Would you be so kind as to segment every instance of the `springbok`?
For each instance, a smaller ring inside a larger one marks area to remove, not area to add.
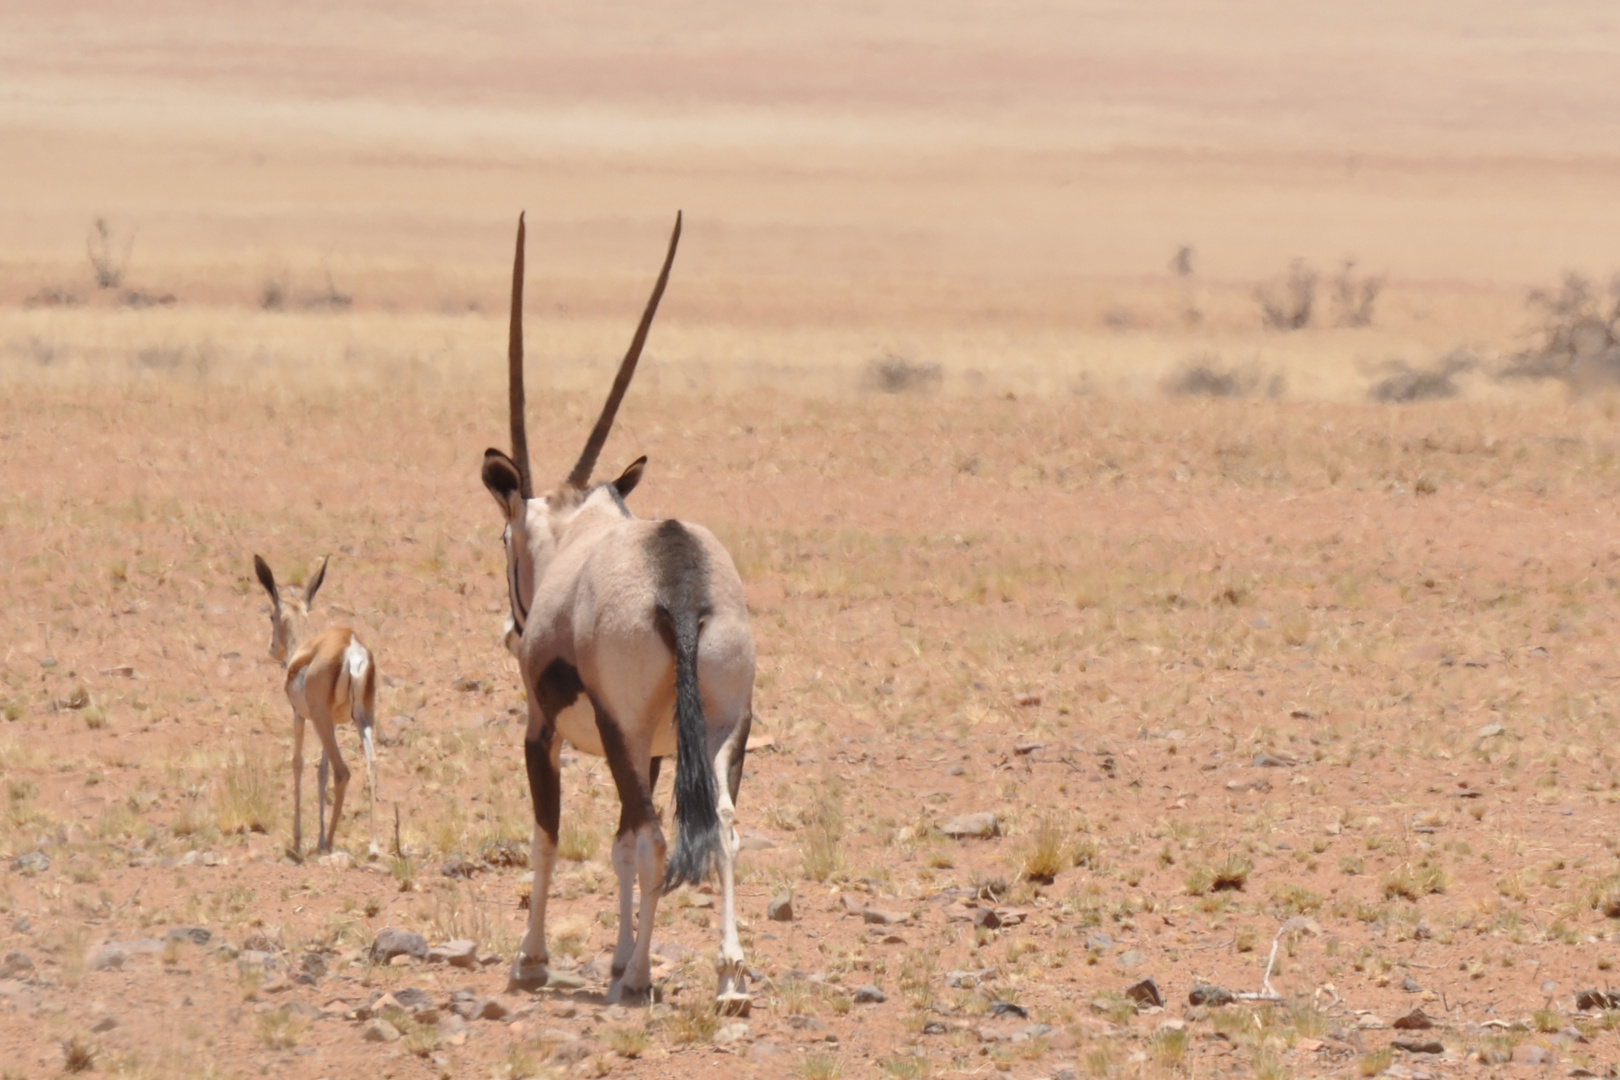
[[[332,851],[350,774],[336,744],[336,725],[340,717],[350,717],[358,729],[366,763],[371,809],[369,855],[377,855],[375,820],[377,774],[373,734],[376,669],[371,653],[351,629],[337,625],[306,640],[309,610],[323,582],[329,559],[324,560],[300,591],[295,585],[278,589],[269,565],[258,555],[253,556],[257,577],[271,598],[272,635],[269,650],[272,657],[286,666],[285,691],[294,713],[293,771],[294,811],[292,854],[302,860],[301,827],[301,790],[305,720],[312,722],[322,748],[318,767],[319,807],[318,851]],[[325,801],[329,761],[335,778],[331,828],[325,826]]]
[[[481,478],[504,515],[510,605],[507,643],[518,658],[529,704],[525,757],[536,825],[532,837],[533,884],[527,929],[511,970],[514,987],[534,987],[548,980],[545,913],[560,824],[559,755],[563,738],[581,751],[605,757],[622,805],[611,857],[620,885],[619,934],[612,961],[611,1002],[641,996],[650,990],[650,947],[656,907],[661,893],[718,872],[722,895],[717,1002],[723,1011],[746,1014],[749,1004],[744,959],[736,928],[733,873],[738,846],[734,811],[750,724],[755,657],[743,587],[730,555],[708,529],[685,522],[635,519],[624,501],[641,477],[646,458],[638,458],[614,481],[591,485],[591,474],[636,366],[669,274],[682,228],[679,214],[660,274],[600,415],[577,462],[561,485],[536,497],[530,476],[524,421],[522,319],[525,228],[519,219],[514,263],[509,342],[509,400],[513,458],[495,449],[486,450]],[[652,797],[662,757],[676,755],[674,850],[669,853]]]

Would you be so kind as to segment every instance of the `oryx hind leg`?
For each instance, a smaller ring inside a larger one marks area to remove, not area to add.
[[[735,824],[735,801],[739,790],[748,733],[751,726],[751,714],[746,712],[721,745],[714,759],[715,774],[725,780],[716,786],[720,837],[717,855],[717,868],[721,886],[721,943],[716,963],[718,976],[717,1005],[723,1013],[748,1016],[750,1007],[745,958],[738,935],[735,905],[735,867],[740,844]]]
[[[651,797],[656,777],[655,760],[632,751],[616,721],[594,702],[598,730],[621,803],[621,816],[611,855],[620,886],[619,931],[612,964],[612,980],[607,998],[613,1003],[640,998],[651,989],[650,960],[651,935],[664,869],[666,846]],[[635,920],[634,890],[639,882],[641,893],[639,920]]]
[[[549,954],[546,942],[545,922],[548,894],[556,855],[560,814],[560,739],[551,723],[546,723],[542,732],[524,741],[525,760],[535,821],[531,843],[531,863],[533,874],[527,927],[511,970],[509,989],[534,989],[545,985],[549,978]]]

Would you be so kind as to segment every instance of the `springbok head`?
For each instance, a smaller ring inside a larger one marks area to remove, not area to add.
[[[324,579],[330,557],[326,557],[300,590],[298,586],[278,587],[270,568],[263,558],[255,554],[254,561],[257,577],[271,598],[272,635],[269,646],[270,656],[284,665],[297,646],[307,635],[309,610]]]
[[[554,557],[560,538],[571,522],[590,509],[628,517],[625,499],[640,480],[647,458],[642,455],[612,481],[593,485],[590,479],[632,377],[665,288],[681,234],[682,216],[678,213],[663,265],[635,333],[600,414],[575,465],[560,485],[536,496],[531,477],[525,426],[522,308],[526,224],[520,214],[514,259],[509,338],[509,398],[512,456],[493,448],[486,450],[480,476],[504,516],[510,608],[505,631],[505,646],[516,655],[535,586]]]

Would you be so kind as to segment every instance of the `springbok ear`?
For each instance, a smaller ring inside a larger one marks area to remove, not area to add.
[[[256,575],[261,584],[268,593],[276,610],[279,611],[281,605],[279,595],[271,569],[265,561],[255,553],[254,560]]]
[[[491,448],[486,451],[481,472],[482,482],[501,508],[503,514],[509,521],[517,514],[522,502],[522,484],[520,472],[513,460],[501,451]]]
[[[648,458],[644,454],[629,465],[612,484],[621,498],[626,498],[641,480]]]
[[[325,556],[320,566],[306,583],[303,598],[306,610],[312,608],[316,594],[323,583],[329,561],[329,556]]]

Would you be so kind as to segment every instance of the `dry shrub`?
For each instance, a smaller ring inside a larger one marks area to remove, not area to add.
[[[922,393],[938,389],[944,380],[941,364],[928,362],[914,362],[894,354],[887,354],[882,357],[868,362],[863,380],[865,387],[885,393]]]
[[[1217,356],[1205,355],[1187,361],[1164,380],[1164,391],[1173,396],[1223,398],[1248,398],[1261,395],[1275,399],[1285,392],[1286,382],[1281,374],[1275,373],[1268,376],[1254,365],[1227,366]]]
[[[1057,874],[1073,865],[1067,843],[1068,829],[1057,814],[1044,814],[1038,820],[1030,835],[1029,844],[1025,851],[1022,872],[1025,879],[1050,884]]]
[[[1569,273],[1557,293],[1537,289],[1526,302],[1539,319],[1533,346],[1517,355],[1498,375],[1507,379],[1559,380],[1577,391],[1620,382],[1620,277],[1611,283],[1606,304],[1583,275]]]
[[[1315,298],[1316,274],[1307,267],[1302,260],[1296,259],[1291,263],[1287,276],[1279,283],[1263,286],[1256,290],[1255,297],[1261,308],[1262,322],[1268,328],[1289,331],[1304,329],[1311,321]]]
[[[228,758],[221,774],[215,825],[226,835],[250,832],[268,833],[274,811],[276,786],[266,760],[260,755],[237,753]]]
[[[808,813],[802,841],[804,874],[808,879],[824,883],[843,867],[844,861],[840,845],[844,834],[845,822],[842,785],[835,778],[824,783]]]
[[[1340,272],[1334,279],[1333,307],[1335,325],[1342,327],[1359,328],[1371,325],[1373,321],[1373,308],[1385,282],[1381,276],[1355,276],[1355,261],[1347,259],[1343,262]]]
[[[1418,369],[1398,360],[1386,365],[1387,375],[1369,388],[1368,396],[1371,401],[1381,403],[1405,403],[1448,399],[1458,396],[1459,389],[1454,380],[1455,376],[1475,368],[1478,361],[1463,349],[1457,349],[1443,359],[1438,367],[1431,369]]]
[[[118,288],[121,283],[133,248],[133,235],[125,237],[121,253],[111,227],[106,219],[98,217],[93,223],[87,239],[87,254],[92,265],[97,286],[101,288]]]

